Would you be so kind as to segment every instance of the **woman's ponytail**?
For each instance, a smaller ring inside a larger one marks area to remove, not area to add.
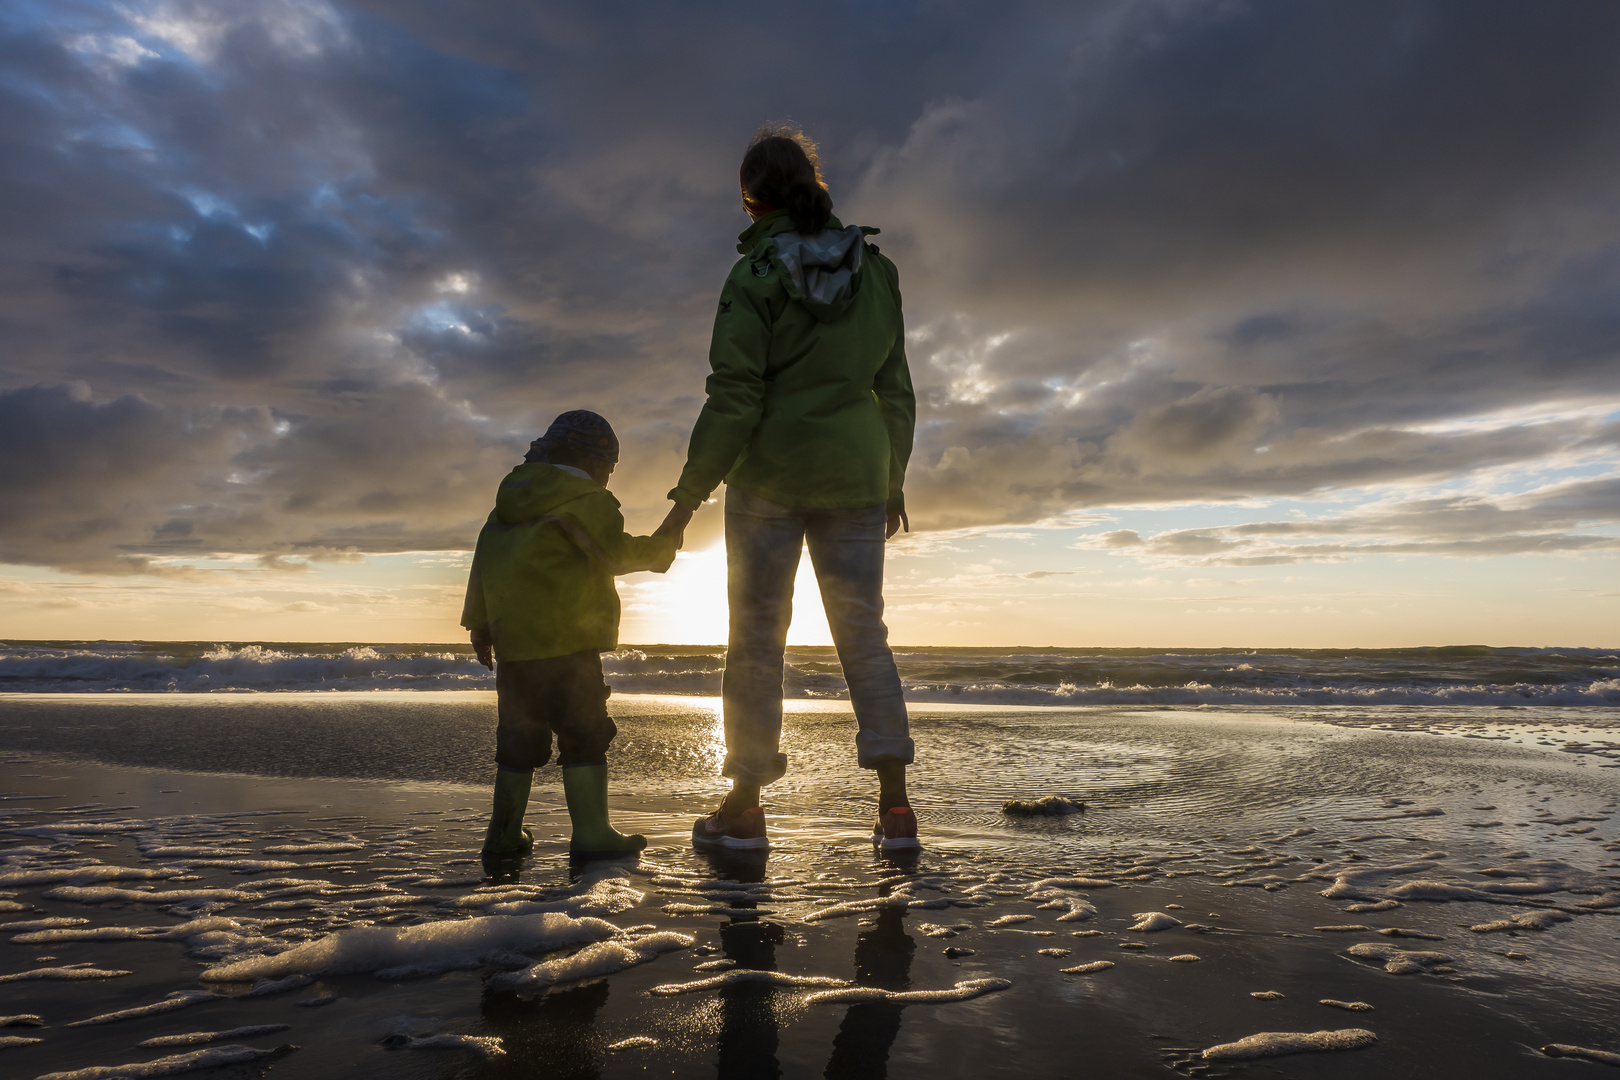
[[[819,233],[825,229],[832,212],[832,201],[827,191],[819,185],[799,185],[789,189],[784,193],[785,207],[797,231],[803,234],[812,235]]]
[[[834,204],[821,176],[816,145],[801,130],[786,124],[769,124],[756,133],[744,156],[739,175],[744,203],[753,213],[787,209],[796,231],[810,236],[825,230]]]

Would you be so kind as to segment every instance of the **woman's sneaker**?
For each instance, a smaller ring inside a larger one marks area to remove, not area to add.
[[[729,796],[711,815],[697,819],[693,828],[693,844],[700,847],[717,847],[733,850],[758,850],[768,848],[765,816],[762,809],[756,806],[733,814],[728,807]]]
[[[873,835],[873,845],[884,851],[915,849],[920,847],[916,816],[909,807],[895,807],[886,811],[879,816]]]

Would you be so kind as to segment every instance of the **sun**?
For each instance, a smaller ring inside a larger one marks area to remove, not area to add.
[[[710,645],[723,646],[728,636],[727,569],[724,541],[704,550],[679,553],[671,569],[664,575],[638,573],[620,579],[623,615],[620,637],[625,643]],[[788,636],[789,645],[831,645],[830,633],[808,554],[802,553],[794,588],[794,614]]]

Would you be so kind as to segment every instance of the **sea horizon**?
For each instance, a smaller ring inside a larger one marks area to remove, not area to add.
[[[1554,647],[1455,645],[1385,648],[896,646],[894,651],[908,702],[917,705],[954,702],[991,706],[1269,706],[1376,705],[1612,707],[1620,704],[1620,649],[1585,646]],[[464,643],[0,640],[0,693],[185,693],[416,690],[494,690],[494,679]],[[718,696],[726,658],[724,645],[623,645],[602,655],[605,678],[616,693]],[[788,646],[783,695],[793,699],[845,700],[848,694],[834,647],[816,645]]]

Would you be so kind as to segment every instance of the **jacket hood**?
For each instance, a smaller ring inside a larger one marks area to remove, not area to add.
[[[572,475],[548,462],[524,463],[514,468],[501,483],[498,490],[495,511],[496,519],[505,524],[518,524],[551,514],[568,502],[591,494],[609,494],[592,480]]]
[[[807,235],[794,231],[787,211],[776,211],[763,216],[739,237],[739,249],[750,254],[757,275],[765,264],[775,263],[786,277],[789,296],[803,304],[820,322],[832,321],[839,317],[853,300],[859,288],[866,249],[864,237],[880,231],[871,227],[845,226],[836,218],[829,218],[828,227],[816,235]]]

